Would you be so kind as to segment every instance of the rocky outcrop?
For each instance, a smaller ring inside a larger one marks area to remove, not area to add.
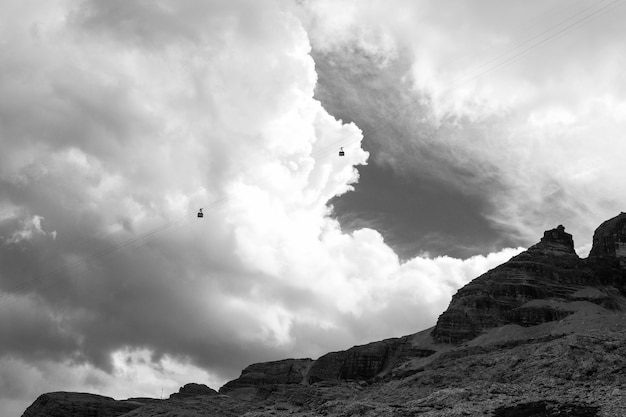
[[[560,320],[573,313],[573,311],[563,310],[549,306],[520,306],[504,314],[505,320],[511,323],[515,323],[524,326],[532,326],[551,321]]]
[[[218,392],[204,384],[190,383],[180,388],[178,393],[171,394],[169,398],[172,399],[183,400],[187,398],[195,397],[200,396],[211,396],[218,395]]]
[[[475,279],[457,292],[453,297],[448,309],[440,316],[432,334],[435,340],[440,343],[458,344],[471,339],[488,329],[509,324],[532,326],[546,322],[562,319],[574,311],[562,305],[558,308],[548,305],[528,304],[534,300],[555,300],[562,301],[585,300],[602,306],[608,309],[620,310],[624,307],[623,297],[626,293],[626,273],[619,263],[622,239],[625,243],[626,214],[622,214],[602,224],[594,235],[593,256],[586,260],[580,259],[575,252],[573,238],[562,225],[546,232],[540,242],[503,264]],[[585,297],[583,289],[594,288],[603,295]]]
[[[313,383],[325,380],[360,380],[367,381],[375,377],[380,373],[390,369],[396,365],[403,359],[409,357],[423,357],[430,356],[435,350],[418,348],[411,345],[409,336],[404,337],[389,339],[360,346],[353,347],[345,351],[333,352],[326,354],[314,362],[307,376],[307,383]]]
[[[302,382],[307,371],[314,360],[307,358],[305,359],[289,359],[278,361],[253,364],[244,369],[240,377],[227,383],[221,387],[219,393],[226,394],[246,393],[252,395],[256,395],[256,388],[279,384],[298,384]]]
[[[345,351],[332,352],[322,356],[313,364],[308,375],[308,382],[313,383],[325,380],[367,380],[374,377],[387,366],[398,349],[399,339],[388,339],[383,341],[371,343],[366,345],[353,347]]]
[[[359,346],[355,346],[345,351],[332,352],[322,356],[318,360],[306,359],[292,359],[254,364],[244,369],[240,377],[227,383],[220,389],[220,393],[250,398],[268,395],[275,385],[293,384],[311,385],[322,381],[342,381],[351,380],[365,382],[371,380],[381,373],[389,370],[407,358],[427,357],[436,352],[432,349],[416,347],[410,341],[411,335],[400,338],[394,338]]]
[[[593,240],[593,246],[589,256],[590,258],[599,257],[609,257],[618,258],[624,264],[626,261],[626,213],[622,212],[621,214],[611,219],[606,221],[599,226],[594,233]]]
[[[484,330],[512,323],[523,325],[537,324],[543,320],[547,321],[558,316],[547,311],[532,313],[531,309],[523,309],[524,304],[532,300],[565,297],[567,293],[575,291],[573,285],[584,280],[580,267],[582,262],[575,253],[571,236],[561,227],[547,231],[539,243],[518,256],[475,279],[457,292],[453,297],[448,309],[440,316],[432,334],[435,340],[441,343],[457,344],[474,338]]]
[[[157,416],[186,417],[238,417],[244,415],[248,415],[259,411],[263,408],[262,405],[251,402],[243,401],[223,395],[203,395],[186,397],[182,400],[174,400],[170,399],[151,403],[131,411],[119,417],[153,417]]]
[[[119,401],[109,397],[85,393],[59,392],[52,392],[40,396],[24,413],[21,417],[85,417],[89,416],[94,417],[115,417],[120,416],[144,405],[142,402],[126,400]]]

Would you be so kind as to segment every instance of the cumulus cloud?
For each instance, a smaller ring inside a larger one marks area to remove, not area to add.
[[[518,253],[520,248],[464,260],[442,257],[401,262],[376,230],[364,229],[346,235],[329,215],[328,199],[349,191],[358,178],[355,165],[365,164],[369,155],[359,147],[363,135],[357,126],[334,119],[313,96],[316,80],[308,35],[300,20],[281,3],[248,1],[100,2],[86,0],[42,5],[33,1],[12,1],[0,19],[0,184],[1,280],[0,317],[2,385],[15,387],[2,393],[7,408],[30,404],[41,391],[88,390],[117,397],[151,395],[199,378],[216,388],[249,363],[292,356],[315,356],[363,342],[410,333],[431,325],[459,286]],[[197,220],[195,211],[203,206],[206,217]],[[347,156],[336,156],[340,145]]]

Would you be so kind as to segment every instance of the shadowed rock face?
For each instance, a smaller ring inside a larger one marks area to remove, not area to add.
[[[103,396],[85,393],[57,392],[43,394],[24,412],[23,417],[102,417],[118,417],[145,404],[135,401],[117,401],[112,398]]]
[[[218,395],[218,392],[203,384],[190,383],[180,388],[179,392],[174,394],[170,395],[169,399],[182,399],[191,397],[202,396],[209,396]]]
[[[626,262],[626,213],[622,212],[621,214],[601,224],[596,230],[593,237],[593,246],[589,256],[590,258],[597,257],[611,257],[618,258],[623,267]]]
[[[234,380],[229,382],[220,388],[220,393],[225,394],[240,392],[251,392],[256,395],[254,388],[275,384],[297,384],[302,382],[305,374],[313,361],[312,359],[307,358],[305,359],[289,359],[278,361],[253,364],[244,369],[240,377]]]
[[[494,417],[560,417],[564,416],[571,417],[595,417],[598,413],[599,407],[576,404],[560,404],[555,401],[536,401],[534,402],[524,403],[513,406],[497,408],[494,412]]]
[[[370,380],[381,372],[390,368],[406,357],[427,357],[434,353],[434,350],[414,348],[409,341],[410,335],[400,338],[389,339],[360,346],[356,346],[344,351],[332,352],[321,357],[313,363],[307,377],[309,384],[325,380]]]
[[[483,330],[512,323],[527,326],[562,318],[570,313],[549,306],[537,307],[529,307],[523,306],[530,301],[540,299],[563,298],[586,285],[589,274],[584,270],[582,261],[575,253],[571,235],[565,232],[563,227],[559,226],[555,229],[546,231],[540,242],[507,262],[473,280],[454,295],[449,307],[440,317],[432,334],[437,342],[457,344],[473,338],[480,334]]]
[[[324,355],[315,361],[311,359],[291,359],[280,361],[260,363],[251,365],[242,371],[242,375],[238,378],[225,384],[220,390],[220,394],[234,395],[243,398],[265,398],[272,392],[266,388],[278,384],[313,384],[323,381],[343,381],[347,380],[364,381],[370,381],[382,372],[389,370],[399,363],[408,358],[418,358],[431,356],[436,351],[426,348],[414,347],[410,341],[411,336],[405,336],[353,347],[345,351],[333,352]]]
[[[621,242],[626,242],[626,214],[622,214],[602,224],[594,235],[593,257],[583,261],[576,255],[572,236],[560,225],[554,229],[546,231],[540,242],[503,264],[475,279],[457,292],[453,297],[448,309],[440,316],[432,334],[434,339],[440,343],[458,344],[471,339],[488,329],[509,324],[531,326],[564,318],[574,312],[564,302],[576,300],[586,300],[613,310],[622,310],[622,295],[626,294],[626,279],[624,269],[620,266]],[[585,296],[590,288],[599,290],[600,295]],[[536,300],[544,300],[543,305]]]
[[[379,342],[371,343],[367,345],[354,347],[346,351],[332,352],[320,357],[312,366],[308,376],[309,383],[313,383],[325,380],[370,379],[382,370],[384,366],[388,364],[392,356],[392,351],[397,349],[398,343],[398,339],[390,339]]]

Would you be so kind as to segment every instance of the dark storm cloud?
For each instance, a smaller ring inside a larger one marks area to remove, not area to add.
[[[35,302],[21,303],[3,298],[2,314],[0,316],[0,329],[4,341],[0,347],[0,356],[22,357],[26,360],[34,360],[43,358],[57,360],[62,360],[72,356],[79,346],[76,336],[70,329],[66,327],[63,318],[58,316],[51,310]],[[17,327],[16,323],[21,323]]]
[[[483,216],[490,208],[488,195],[505,186],[495,176],[481,177],[477,172],[467,171],[448,155],[444,138],[463,128],[463,120],[458,127],[451,124],[459,121],[451,120],[434,127],[432,110],[428,107],[428,97],[411,94],[409,85],[401,79],[409,70],[409,63],[397,60],[380,65],[363,50],[343,50],[325,53],[313,53],[319,78],[315,95],[330,113],[344,120],[353,121],[363,128],[365,138],[363,146],[373,154],[373,163],[359,168],[360,180],[353,192],[331,200],[336,215],[345,229],[350,231],[363,227],[371,227],[381,232],[387,241],[405,260],[426,252],[434,256],[443,255],[466,257],[493,251],[497,248],[529,243],[509,236],[509,232],[496,227]]]
[[[320,85],[316,92],[332,113],[347,120],[359,120],[364,129],[365,145],[371,148],[374,162],[392,168],[395,182],[431,184],[462,206],[479,232],[474,243],[463,230],[467,223],[459,222],[456,236],[438,236],[461,245],[451,250],[458,254],[485,251],[512,243],[532,244],[544,230],[562,222],[573,232],[585,256],[595,225],[623,209],[624,199],[611,191],[624,171],[616,156],[625,148],[620,136],[626,122],[622,78],[620,72],[624,35],[620,21],[625,9],[619,4],[556,1],[520,8],[517,3],[488,1],[470,5],[455,1],[445,10],[428,1],[398,1],[391,10],[385,2],[372,0],[365,8],[351,0],[304,2],[301,12],[312,43],[320,75]],[[367,211],[347,197],[343,205],[336,202],[341,219],[357,218]],[[408,222],[393,214],[399,203],[391,202],[376,219],[398,218],[397,228]],[[393,222],[385,220],[390,242],[400,239],[391,232]],[[448,213],[450,225],[456,223],[460,209]],[[439,214],[426,209],[424,213],[438,223]],[[371,221],[372,214],[364,214],[363,222]],[[451,201],[441,200],[445,209]]]

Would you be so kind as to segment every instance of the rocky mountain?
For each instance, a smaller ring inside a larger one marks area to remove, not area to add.
[[[487,329],[512,324],[531,326],[562,319],[578,310],[575,301],[587,301],[611,311],[619,311],[625,309],[624,298],[626,291],[626,269],[619,267],[626,259],[626,243],[623,243],[624,253],[621,252],[626,220],[626,213],[606,222],[598,228],[594,236],[594,246],[588,259],[580,259],[575,252],[572,236],[565,232],[563,225],[545,232],[540,242],[507,262],[477,278],[461,289],[454,296],[448,308],[439,318],[432,335],[437,342],[457,344],[474,338]]]
[[[225,384],[218,392],[199,384],[189,384],[166,400],[132,399],[121,401],[89,394],[65,393],[44,394],[24,412],[24,417],[89,416],[283,416],[477,416],[555,417],[560,416],[626,416],[626,212],[598,226],[593,238],[593,247],[588,258],[582,259],[575,253],[573,238],[562,225],[545,232],[540,242],[503,264],[478,277],[458,291],[433,328],[414,334],[353,347],[344,351],[328,353],[317,359],[290,359],[249,365],[238,378]]]

